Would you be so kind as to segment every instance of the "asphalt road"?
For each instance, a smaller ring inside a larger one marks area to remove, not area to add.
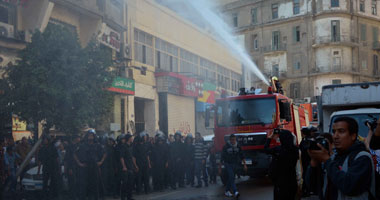
[[[224,196],[224,186],[220,183],[209,185],[209,187],[197,188],[188,187],[180,189],[174,190],[167,190],[163,192],[157,192],[147,195],[135,195],[133,199],[140,200],[222,200],[235,199],[233,198],[228,198]],[[237,179],[237,186],[240,193],[241,193],[240,200],[251,200],[253,199],[258,200],[266,200],[273,199],[273,187],[270,180],[265,178],[261,179],[250,179],[243,177],[241,179]]]

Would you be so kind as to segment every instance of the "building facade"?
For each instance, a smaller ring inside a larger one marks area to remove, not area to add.
[[[212,130],[204,127],[204,118],[206,103],[213,103],[217,97],[223,93],[230,94],[235,94],[241,84],[241,77],[242,71],[240,62],[230,55],[227,50],[205,31],[182,18],[171,10],[155,1],[143,0],[128,0],[127,4],[128,8],[128,37],[131,61],[127,71],[130,77],[136,81],[136,94],[128,99],[129,111],[128,121],[135,124],[136,133],[145,129],[151,135],[157,128],[170,135],[179,130],[184,134],[193,133],[199,130],[203,135],[212,134]]]
[[[315,100],[315,96],[320,95],[322,86],[332,84],[378,81],[380,77],[379,63],[378,59],[379,54],[380,2],[372,0],[241,0],[236,0],[221,7],[226,16],[226,20],[235,28],[237,34],[245,36],[245,44],[253,59],[266,76],[278,76],[287,95],[299,102]],[[265,87],[256,79],[253,74],[252,84],[257,87]]]
[[[80,1],[74,0],[44,0],[22,1],[0,0],[0,68],[16,62],[19,50],[25,48],[26,44],[31,41],[31,36],[35,30],[44,31],[49,24],[58,24],[76,32],[80,43],[84,48],[92,38],[97,39],[101,46],[111,51],[115,62],[120,59],[120,53],[125,45],[126,23],[125,8],[125,4],[123,0],[115,0],[111,1],[99,0],[84,0]],[[105,119],[105,123],[96,128],[101,132],[109,132],[113,130],[116,132],[121,132],[123,127],[120,125],[126,113],[118,103],[121,99],[135,91],[129,91],[128,88],[120,88],[111,92],[115,92],[115,104],[113,112],[109,118]],[[117,80],[126,81],[125,74],[120,73]],[[112,66],[116,68],[121,66]]]

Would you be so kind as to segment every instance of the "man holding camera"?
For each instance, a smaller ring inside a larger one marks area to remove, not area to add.
[[[321,144],[317,144],[321,150],[309,150],[309,152],[311,159],[310,167],[307,174],[311,177],[310,180],[318,180],[318,177],[313,177],[318,168],[322,168],[323,181],[322,182],[323,185],[320,197],[323,199],[344,199],[348,198],[353,199],[374,199],[375,193],[375,175],[371,155],[366,150],[365,145],[357,140],[358,132],[358,125],[354,118],[347,117],[340,117],[335,120],[332,128],[333,132],[333,142],[337,153],[335,154],[324,148]]]

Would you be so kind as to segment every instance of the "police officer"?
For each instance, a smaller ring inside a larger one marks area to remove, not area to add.
[[[124,137],[126,141],[126,145],[123,145],[120,152],[120,161],[122,168],[122,175],[121,196],[121,200],[125,200],[126,196],[128,200],[132,200],[132,194],[134,183],[134,173],[139,171],[137,170],[139,170],[136,164],[136,161],[133,155],[133,139],[132,135],[128,134],[124,136],[122,137]]]
[[[174,136],[174,142],[170,144],[170,164],[171,176],[172,180],[171,185],[172,189],[176,189],[177,183],[179,187],[184,187],[184,166],[185,146],[183,142],[181,140],[182,135],[181,132],[177,131]]]
[[[78,170],[78,166],[75,161],[74,159],[74,155],[75,151],[79,148],[80,142],[81,139],[79,135],[75,135],[72,140],[71,144],[67,147],[67,151],[65,155],[65,161],[64,159],[65,165],[65,174],[67,174],[68,178],[68,182],[69,186],[70,196],[72,199],[76,199],[78,190],[77,191],[78,185],[77,175]]]
[[[54,144],[49,137],[45,137],[43,140],[43,145],[39,151],[38,155],[39,161],[38,170],[37,174],[40,174],[40,169],[42,165],[43,167],[43,192],[44,190],[46,196],[45,197],[50,199],[55,197],[56,196],[58,192],[59,170],[58,153],[56,148],[55,148]]]
[[[153,179],[155,180],[155,189],[159,191],[163,191],[165,187],[165,172],[168,167],[168,158],[169,150],[165,140],[166,139],[162,132],[158,131],[156,135],[156,142],[153,147],[151,152],[152,158]]]
[[[79,195],[80,199],[85,199],[87,193],[89,199],[93,199],[97,200],[99,198],[99,194],[100,190],[99,186],[104,186],[101,179],[100,174],[100,169],[106,157],[106,153],[102,149],[101,145],[96,142],[96,136],[94,130],[89,130],[84,138],[84,144],[80,145],[74,155],[74,158],[79,167]]]
[[[192,134],[188,134],[185,139],[185,147],[186,155],[184,160],[185,170],[186,180],[186,184],[189,185],[194,186],[194,149],[193,138]]]
[[[115,163],[116,174],[114,175],[116,176],[115,181],[115,193],[114,198],[116,198],[120,197],[121,188],[122,178],[123,180],[122,171],[122,166],[120,162],[120,156],[122,152],[122,149],[125,148],[126,142],[125,134],[123,133],[117,137],[117,143],[115,147],[114,156],[116,162]]]
[[[150,149],[150,144],[148,140],[149,137],[148,134],[144,131],[139,134],[139,136],[135,138],[135,143],[133,152],[136,159],[136,163],[139,169],[136,175],[136,181],[137,179],[136,187],[136,191],[139,195],[142,189],[142,185],[144,185],[144,192],[147,194],[149,191],[149,169],[151,169],[151,165],[149,153]]]

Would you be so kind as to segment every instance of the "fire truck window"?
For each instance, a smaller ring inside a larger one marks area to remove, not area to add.
[[[274,119],[276,119],[272,117],[275,116],[276,110],[275,98],[265,98],[261,99],[236,100],[232,101],[224,102],[217,103],[218,126],[230,126],[253,125],[258,125],[272,124]]]

